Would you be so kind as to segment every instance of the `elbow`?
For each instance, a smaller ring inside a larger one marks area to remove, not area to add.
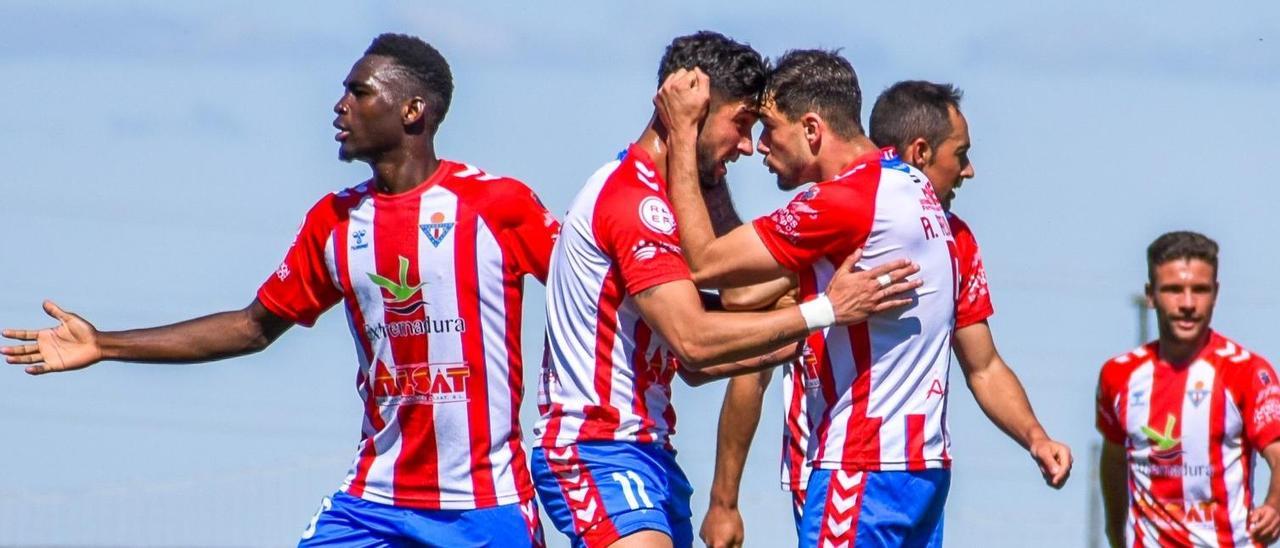
[[[689,369],[691,371],[698,371],[715,364],[713,360],[715,356],[712,353],[710,348],[696,341],[692,341],[681,337],[680,340],[668,341],[669,345],[680,361],[682,367]]]

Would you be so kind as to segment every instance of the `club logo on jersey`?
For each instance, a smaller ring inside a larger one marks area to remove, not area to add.
[[[445,221],[446,218],[443,212],[434,212],[430,218],[430,223],[420,225],[420,228],[434,247],[438,247],[454,226],[455,223]]]
[[[1269,385],[1272,381],[1271,377],[1267,371],[1259,370],[1257,373],[1258,378],[1262,385]]]
[[[373,394],[380,404],[392,403],[399,404],[430,404],[460,402],[468,402],[467,381],[469,374],[469,369],[465,363],[419,363],[398,365],[392,373],[379,361],[374,377]]]
[[[1198,407],[1209,394],[1209,390],[1204,387],[1204,381],[1197,380],[1193,388],[1193,389],[1187,391],[1187,396],[1194,406]]]
[[[366,241],[367,233],[366,229],[358,229],[351,234],[352,242],[350,248],[352,250],[366,249],[370,244]]]
[[[1153,447],[1150,458],[1153,462],[1169,461],[1176,458],[1184,452],[1180,449],[1176,449],[1180,444],[1180,438],[1172,436],[1178,419],[1172,414],[1168,414],[1163,432],[1159,432],[1145,425],[1140,428],[1141,432],[1147,437]]]
[[[675,233],[676,223],[674,216],[664,201],[656,196],[650,196],[641,201],[639,207],[639,214],[643,224],[649,229],[664,235],[669,235]]]
[[[375,273],[366,273],[371,281],[383,290],[383,298],[387,311],[402,315],[412,314],[426,304],[424,300],[420,299],[409,303],[414,296],[419,294],[420,290],[426,283],[421,283],[414,285],[408,284],[408,276],[410,265],[410,259],[399,255],[398,283]]]

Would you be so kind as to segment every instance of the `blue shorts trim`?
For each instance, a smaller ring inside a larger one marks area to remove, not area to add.
[[[340,492],[323,499],[320,509],[304,532],[298,546],[304,548],[320,547],[371,548],[420,546],[437,547],[476,547],[503,546],[539,548],[545,546],[538,520],[536,501],[470,510],[421,510],[397,507],[368,501]]]
[[[799,535],[801,547],[833,546],[882,547],[940,547],[942,543],[945,505],[950,483],[950,470],[933,469],[921,471],[875,471],[853,472],[814,469],[810,477]]]
[[[693,538],[690,503],[692,488],[674,458],[674,454],[659,445],[618,442],[589,442],[553,449],[535,448],[532,453],[532,470],[536,489],[546,511],[556,528],[567,536],[575,548],[593,548],[610,544],[618,539],[643,530],[659,531],[670,537],[677,548],[692,546]]]

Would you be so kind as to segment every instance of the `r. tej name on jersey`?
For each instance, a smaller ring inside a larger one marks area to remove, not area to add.
[[[365,325],[365,333],[369,341],[373,342],[386,338],[396,338],[408,336],[417,336],[442,333],[463,333],[466,329],[465,321],[460,318],[434,319],[430,317],[420,320],[407,320]]]
[[[389,371],[379,364],[373,385],[373,395],[380,404],[392,403],[403,404],[425,403],[430,404],[468,401],[467,382],[469,375],[468,365],[461,363],[417,363],[396,366],[395,371]]]

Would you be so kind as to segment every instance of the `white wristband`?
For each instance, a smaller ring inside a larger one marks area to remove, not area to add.
[[[818,329],[824,329],[835,324],[835,311],[828,297],[824,293],[819,295],[815,298],[799,305],[800,312],[805,321],[807,328],[811,331]]]

